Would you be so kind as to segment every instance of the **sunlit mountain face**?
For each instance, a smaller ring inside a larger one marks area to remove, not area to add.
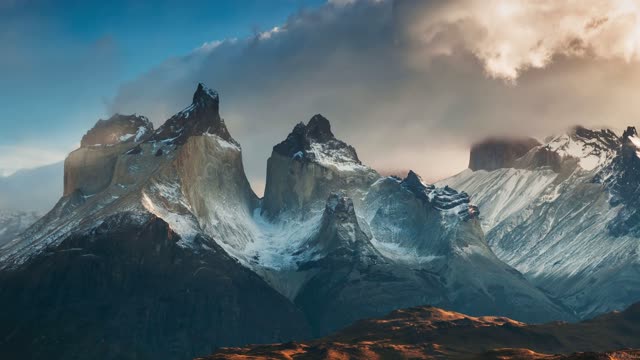
[[[640,5],[635,1],[485,1],[343,0],[143,2],[106,2],[0,1],[0,79],[0,306],[0,358],[59,359],[405,359],[637,359],[640,282],[640,107]]]

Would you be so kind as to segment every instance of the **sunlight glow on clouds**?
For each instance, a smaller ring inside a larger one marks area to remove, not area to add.
[[[110,104],[109,112],[140,113],[150,118],[157,126],[188,104],[195,85],[202,81],[221,92],[222,113],[232,134],[243,146],[243,160],[250,180],[259,187],[264,181],[264,168],[273,145],[281,141],[297,122],[308,120],[313,114],[321,113],[331,120],[334,133],[355,147],[364,163],[384,171],[415,170],[426,178],[435,179],[450,175],[467,167],[469,145],[487,136],[535,136],[543,138],[574,125],[627,127],[640,118],[640,92],[636,91],[640,78],[639,10],[634,0],[448,0],[348,0],[329,2],[317,8],[301,10],[276,27],[246,38],[213,42],[184,56],[169,59],[143,75],[123,85]]]
[[[524,71],[531,68],[543,68],[550,64],[556,56],[577,57],[590,57],[606,59],[623,59],[628,62],[640,60],[640,8],[636,0],[570,0],[566,1],[550,0],[531,1],[527,0],[456,0],[444,2],[437,1],[425,2],[421,12],[408,27],[408,32],[416,47],[418,56],[434,56],[453,53],[457,48],[469,51],[481,60],[489,76],[513,81]],[[425,59],[413,59],[417,64]]]

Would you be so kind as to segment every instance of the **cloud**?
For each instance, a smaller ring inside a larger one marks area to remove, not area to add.
[[[634,3],[621,1],[536,1],[458,0],[446,1],[408,0],[386,1],[362,0],[327,4],[317,9],[300,11],[272,30],[244,39],[214,41],[184,56],[170,59],[142,76],[122,86],[110,105],[111,112],[147,114],[157,125],[188,104],[196,82],[203,81],[220,91],[222,112],[233,136],[242,143],[247,173],[254,184],[263,182],[267,158],[273,145],[282,140],[297,122],[308,120],[313,114],[321,113],[331,119],[336,135],[355,146],[364,162],[382,170],[413,169],[431,179],[449,175],[466,167],[469,143],[489,135],[528,135],[542,137],[574,124],[623,126],[640,117],[640,108],[633,106],[640,98],[636,89],[640,76],[635,38],[629,33],[638,19]]]
[[[28,145],[16,145],[14,146],[0,146],[0,177],[8,176],[22,169],[28,169],[51,164],[61,161],[66,157],[67,151],[58,151],[50,149],[45,149]]]
[[[451,54],[459,47],[469,51],[481,60],[487,73],[493,77],[515,80],[522,71],[532,68],[545,68],[558,56],[577,57],[592,57],[606,59],[622,59],[628,62],[640,59],[640,6],[636,0],[593,0],[571,1],[543,0],[534,1],[524,0],[456,0],[452,1],[421,1],[422,5],[410,7],[412,20],[406,28],[417,51],[419,63],[425,54],[429,56]]]

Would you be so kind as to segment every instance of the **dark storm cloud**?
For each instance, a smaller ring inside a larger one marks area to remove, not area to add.
[[[468,143],[488,135],[524,134],[542,136],[573,124],[622,126],[640,115],[630,104],[639,100],[633,89],[640,77],[634,58],[636,50],[615,36],[625,27],[600,25],[597,33],[582,30],[581,20],[592,25],[591,13],[541,0],[547,7],[533,7],[522,1],[513,1],[504,9],[501,1],[364,1],[330,3],[318,9],[295,14],[282,26],[247,39],[212,42],[186,56],[170,59],[141,77],[123,86],[111,105],[112,112],[143,113],[159,124],[188,103],[197,82],[204,82],[220,91],[222,112],[232,133],[243,145],[247,171],[254,185],[263,181],[267,158],[273,145],[284,138],[297,122],[308,120],[314,113],[322,113],[330,119],[338,136],[355,146],[366,163],[380,169],[416,169],[428,178],[444,176],[466,167]],[[549,32],[550,22],[557,21],[565,24],[566,30]],[[618,9],[596,0],[592,4],[615,14]],[[525,29],[501,29],[516,22]],[[583,51],[574,51],[577,43]]]

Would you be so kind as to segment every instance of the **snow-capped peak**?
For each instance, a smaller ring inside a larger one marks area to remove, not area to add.
[[[325,167],[341,171],[351,172],[363,170],[368,171],[371,169],[361,163],[354,148],[342,141],[335,138],[331,130],[331,126],[329,120],[319,114],[315,114],[306,125],[302,122],[297,124],[285,140],[274,147],[274,152],[286,157],[301,161],[307,161],[316,163]]]
[[[83,137],[81,141],[81,147],[98,146],[111,146],[121,143],[133,141],[137,143],[143,141],[147,136],[153,132],[153,125],[146,117],[135,114],[129,115],[116,114],[106,120],[99,120]]]
[[[209,100],[219,101],[219,96],[217,92],[208,87],[202,83],[199,83],[196,91],[193,96],[193,104],[198,103]]]
[[[169,119],[155,132],[152,141],[173,145],[183,145],[190,136],[199,136],[205,134],[214,134],[226,141],[238,146],[238,143],[232,138],[227,129],[224,120],[220,117],[219,110],[219,98],[218,93],[212,90],[201,83],[200,82],[194,94],[192,104]]]
[[[420,176],[413,171],[409,171],[407,177],[400,182],[401,186],[406,190],[412,193],[418,198],[444,214],[456,215],[465,220],[477,217],[479,213],[477,206],[470,204],[470,198],[468,194],[464,192],[459,192],[447,186],[439,188],[432,184],[425,184]]]
[[[577,126],[567,133],[554,137],[543,146],[556,153],[563,158],[575,158],[582,169],[589,171],[599,168],[608,163],[615,154],[620,142],[618,137],[611,129],[588,129],[583,127]]]

